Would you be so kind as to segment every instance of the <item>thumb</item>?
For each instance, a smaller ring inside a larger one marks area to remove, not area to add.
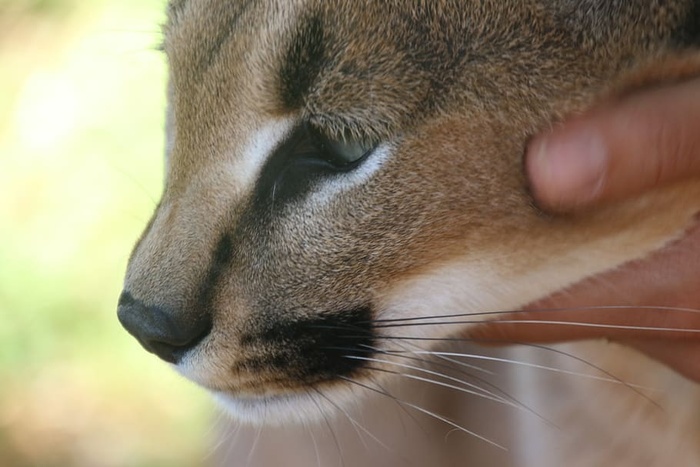
[[[700,175],[700,78],[679,84],[645,91],[605,105],[583,116],[568,122],[561,128],[547,135],[539,135],[529,146],[526,159],[526,168],[535,198],[543,207],[558,211],[564,211],[633,196],[653,187]]]

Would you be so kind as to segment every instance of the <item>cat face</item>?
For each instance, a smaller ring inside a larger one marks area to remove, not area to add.
[[[563,220],[542,214],[531,201],[521,169],[521,157],[528,138],[558,118],[588,106],[622,76],[682,46],[693,2],[675,2],[667,16],[646,1],[589,9],[575,2],[429,2],[337,1],[230,2],[223,0],[187,0],[170,3],[164,47],[169,62],[167,179],[161,201],[132,254],[119,307],[119,319],[141,344],[220,397],[242,417],[260,420],[280,411],[303,419],[313,408],[318,391],[337,401],[353,396],[352,386],[380,377],[407,345],[425,348],[432,339],[458,334],[466,324],[454,325],[448,320],[407,330],[406,323],[431,316],[469,313],[478,321],[481,312],[519,307],[590,274],[607,269],[660,246],[682,228],[697,209],[697,188],[669,189],[638,201]]]

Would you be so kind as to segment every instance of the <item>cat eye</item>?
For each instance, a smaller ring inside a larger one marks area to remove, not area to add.
[[[341,174],[350,172],[362,164],[374,151],[377,145],[368,143],[352,136],[349,131],[339,136],[332,136],[307,122],[295,128],[291,135],[275,150],[262,169],[256,188],[257,194],[256,198],[266,203],[274,201],[276,206],[283,206],[285,201],[290,201],[299,197],[308,192],[315,184]]]
[[[294,158],[308,163],[312,160],[328,164],[334,169],[343,171],[353,169],[372,152],[374,146],[347,135],[331,138],[309,124],[300,129],[302,133],[294,150]]]

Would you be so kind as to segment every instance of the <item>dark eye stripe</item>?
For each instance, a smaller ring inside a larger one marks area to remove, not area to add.
[[[261,171],[255,186],[254,202],[261,208],[261,212],[269,212],[271,206],[278,207],[298,199],[308,193],[313,186],[322,180],[351,171],[360,165],[372,152],[371,148],[366,149],[358,156],[339,153],[346,149],[343,145],[351,145],[353,142],[337,143],[305,123],[296,128],[291,134],[273,153],[268,159]]]

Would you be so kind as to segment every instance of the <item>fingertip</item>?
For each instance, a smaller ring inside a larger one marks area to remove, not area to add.
[[[697,130],[697,123],[700,119],[700,81],[694,81],[646,91],[597,107],[586,114],[568,121],[551,133],[538,135],[528,145],[525,157],[525,169],[535,201],[545,210],[556,212],[574,211],[602,203],[625,199],[666,184],[700,175],[700,134]]]
[[[604,185],[608,162],[607,153],[601,135],[588,127],[561,130],[551,134],[538,136],[528,145],[525,162],[526,173],[530,182],[533,195],[538,203],[546,209],[557,211],[566,211],[585,206],[595,201],[600,195]]]

